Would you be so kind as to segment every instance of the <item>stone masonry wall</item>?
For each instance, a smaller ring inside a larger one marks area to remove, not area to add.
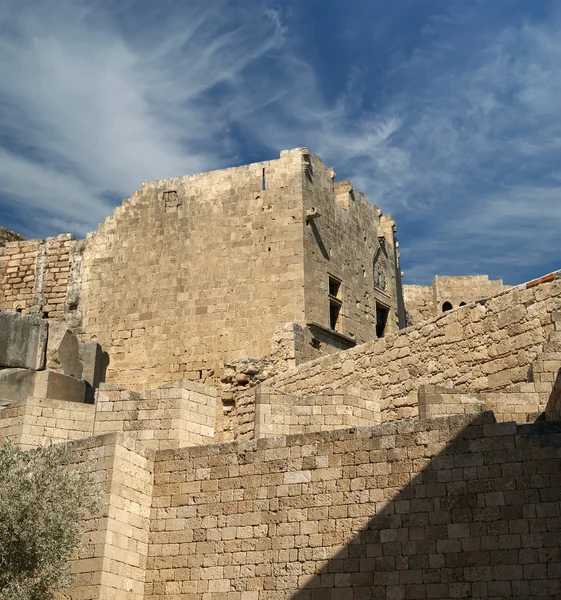
[[[0,440],[9,439],[22,448],[29,449],[42,445],[64,442],[81,439],[91,436],[94,432],[95,406],[82,403],[48,399],[30,398],[24,401],[11,404],[0,412]]]
[[[214,389],[184,380],[141,394],[109,385],[102,384],[96,397],[96,415],[93,433],[98,435],[116,431],[128,432],[131,438],[142,442],[149,447],[157,449],[174,448],[212,443],[214,439],[216,408],[216,393]]]
[[[214,442],[216,406],[216,390],[183,379],[167,386],[141,393],[121,389],[111,385],[101,384],[94,405],[71,401],[30,397],[23,401],[8,403],[5,409],[0,401],[0,440],[9,439],[25,449],[45,444],[58,443],[116,432],[127,432],[131,440],[143,442],[148,448],[161,449],[207,444]]]
[[[398,329],[395,277],[394,244],[392,224],[381,215],[381,211],[370,203],[364,194],[356,192],[348,181],[333,182],[334,173],[330,167],[325,167],[317,155],[305,155],[304,187],[304,208],[307,213],[315,211],[320,215],[316,218],[308,218],[304,231],[304,255],[306,319],[329,328],[329,277],[335,277],[340,283],[339,297],[342,303],[340,321],[336,330],[360,344],[376,337],[376,302],[382,303],[389,311],[386,333]],[[379,236],[385,240],[385,255],[379,259],[385,266],[385,290],[376,287],[374,280],[374,260],[380,247]],[[319,354],[308,344],[306,360],[316,358]]]
[[[65,321],[75,327],[80,324],[79,310],[81,253],[83,242],[77,240],[71,235],[65,234],[43,240],[36,239],[8,242],[0,251],[0,308],[34,314]]]
[[[558,540],[561,529],[561,453],[558,424],[496,424],[488,412],[478,417],[452,417],[427,421],[412,421],[371,427],[160,452],[156,455],[145,592],[145,599],[218,600],[361,600],[396,599],[505,598],[554,600],[561,594],[561,557]]]
[[[437,316],[443,312],[443,304],[447,302],[453,308],[498,294],[511,286],[504,286],[501,280],[489,280],[488,275],[477,275],[473,276],[435,276],[431,286],[403,285],[403,293],[407,316],[407,325],[416,325],[429,318]]]
[[[359,383],[363,388],[381,392],[382,421],[418,416],[417,389],[422,384],[435,384],[455,387],[460,391],[496,391],[528,380],[532,363],[543,349],[550,333],[555,330],[551,314],[561,309],[561,272],[557,272],[507,291],[491,299],[456,309],[428,321],[336,355],[316,360],[269,379],[266,385],[285,392],[308,395]],[[254,418],[248,407],[254,399],[248,394],[237,399],[238,425],[244,432],[245,423],[252,423]]]
[[[139,390],[182,378],[215,382],[223,367],[223,360],[265,355],[271,351],[271,340],[275,327],[286,322],[302,320],[304,311],[302,248],[302,152],[298,150],[283,153],[280,160],[145,184],[92,234],[86,240],[83,283],[84,337],[98,341],[111,356],[106,381]]]
[[[416,325],[437,315],[434,300],[433,286],[403,285],[403,294],[406,311],[406,316],[407,326]]]
[[[262,386],[256,393],[255,420],[255,438],[326,431],[354,426],[369,426],[380,422],[380,410],[379,393],[368,392],[356,387],[333,391],[329,391],[309,397],[287,394]]]
[[[94,600],[116,598],[120,600],[143,600],[147,558],[150,511],[154,467],[152,451],[120,434],[111,434],[93,437],[70,445],[69,461],[78,470],[88,474],[91,485],[87,491],[97,499],[97,509],[83,525],[85,536],[84,542],[71,564],[71,572],[74,576],[73,586],[68,591],[72,600]]]
[[[0,251],[0,277],[1,285],[0,308],[12,310],[20,310],[25,313],[35,312],[36,303],[36,270],[42,243],[41,239],[8,242]]]

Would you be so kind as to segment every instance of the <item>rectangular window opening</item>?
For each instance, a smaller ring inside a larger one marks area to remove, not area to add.
[[[386,307],[377,303],[376,304],[376,336],[381,339],[384,335],[388,319],[389,309]]]
[[[330,300],[330,328],[335,331],[340,331],[341,304],[341,303],[334,300]]]
[[[266,181],[265,172],[265,168],[263,168],[262,171],[262,190],[266,190]]]
[[[340,298],[341,286],[341,281],[331,276],[329,276],[329,295],[335,298]]]
[[[328,281],[329,307],[330,328],[335,331],[341,332],[342,304],[342,288],[341,281],[333,276],[329,276]]]

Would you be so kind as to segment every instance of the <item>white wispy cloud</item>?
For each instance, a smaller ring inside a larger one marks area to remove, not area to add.
[[[217,168],[235,159],[236,150],[227,131],[235,115],[266,103],[270,95],[267,90],[252,89],[251,103],[243,79],[244,69],[282,43],[282,29],[274,13],[249,2],[241,16],[227,2],[199,3],[159,3],[174,9],[128,25],[113,3],[57,0],[53,2],[7,0],[0,10],[0,76],[3,83],[0,92],[0,131],[4,139],[0,159],[0,185],[3,209],[27,212],[27,233],[51,232],[60,227],[82,234],[96,226],[114,207],[108,196],[127,195],[144,181]],[[131,14],[142,9],[141,3],[127,2]],[[210,102],[204,98],[221,85],[222,89]]]
[[[417,51],[392,72],[393,79],[403,81],[396,92],[358,115],[352,85],[330,107],[317,93],[308,65],[302,61],[293,63],[290,102],[283,107],[283,117],[256,130],[262,141],[288,147],[301,139],[353,182],[402,225],[402,262],[409,283],[428,283],[434,274],[463,274],[485,272],[517,283],[561,253],[561,190],[558,165],[561,158],[561,114],[557,108],[561,94],[561,43],[558,32],[561,19],[556,15],[539,24],[500,22],[485,28],[484,15],[478,21],[471,12],[460,12],[432,20]]]
[[[381,2],[372,43],[382,48],[389,37],[395,51],[383,72],[357,65],[346,47],[355,37],[348,22],[339,38],[341,60],[348,65],[348,83],[335,98],[326,95],[318,67],[301,49],[300,41],[312,33],[312,24],[291,17],[290,3],[275,12],[256,0],[237,5],[223,0],[204,2],[111,0],[6,0],[0,7],[0,142],[0,212],[25,215],[28,236],[70,230],[83,234],[110,213],[118,196],[127,196],[144,181],[245,163],[244,144],[269,149],[268,159],[284,148],[307,146],[399,221],[403,266],[409,283],[428,283],[434,274],[488,273],[514,283],[561,254],[561,173],[561,115],[557,109],[561,90],[561,13],[553,12],[541,21],[524,21],[490,3],[450,3],[448,12],[428,19],[410,52],[396,46],[395,25],[383,19],[392,14],[406,37],[408,11],[393,3]],[[361,1],[351,11],[350,21],[361,21]]]

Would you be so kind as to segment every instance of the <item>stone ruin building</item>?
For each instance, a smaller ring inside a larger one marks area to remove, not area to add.
[[[0,227],[0,436],[28,449],[47,443],[69,443],[72,464],[90,478],[100,499],[96,513],[83,523],[85,543],[70,564],[75,579],[67,594],[75,600],[339,600],[479,598],[552,599],[561,597],[561,270],[511,288],[485,277],[436,277],[432,287],[402,286],[394,222],[304,148],[281,152],[280,160],[146,184],[82,241],[68,235],[30,241]]]
[[[454,308],[460,307],[477,300],[498,294],[511,286],[504,286],[501,280],[489,280],[488,275],[462,276],[440,276],[436,275],[431,286],[407,285],[402,286],[404,303],[406,307],[406,315],[405,320],[407,325],[416,324]]]

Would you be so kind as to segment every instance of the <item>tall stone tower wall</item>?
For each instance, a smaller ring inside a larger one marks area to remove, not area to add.
[[[92,234],[87,237],[83,269],[83,335],[101,343],[111,357],[107,379],[134,389],[141,389],[182,377],[204,380],[221,370],[224,358],[269,354],[271,336],[278,323],[303,320],[303,285],[301,179],[301,152],[285,153],[280,160],[145,184]]]
[[[395,331],[398,327],[394,227],[391,217],[382,216],[381,211],[370,203],[364,194],[356,192],[348,181],[334,182],[335,174],[330,167],[324,166],[316,155],[305,156],[303,185],[304,189],[303,199],[305,214],[320,214],[317,218],[306,218],[304,230],[304,258],[306,317],[308,321],[331,327],[326,318],[329,314],[330,302],[340,301],[340,314],[336,327],[336,331],[360,344],[376,337],[377,307],[387,311],[387,320],[380,333]],[[335,299],[329,285],[330,280],[341,284]],[[375,272],[381,268],[382,277],[376,282]],[[308,358],[317,357],[309,351]]]
[[[45,240],[13,240],[0,249],[0,307],[66,321],[85,341],[98,341],[110,356],[106,380],[137,391],[182,378],[237,387],[255,376],[255,365],[230,378],[231,365],[250,357],[262,357],[261,379],[295,365],[379,337],[398,328],[397,305],[395,224],[346,181],[334,182],[335,173],[305,148],[282,151],[279,159],[218,171],[146,183],[83,241],[68,234]],[[225,389],[223,397],[227,402],[233,390]]]

